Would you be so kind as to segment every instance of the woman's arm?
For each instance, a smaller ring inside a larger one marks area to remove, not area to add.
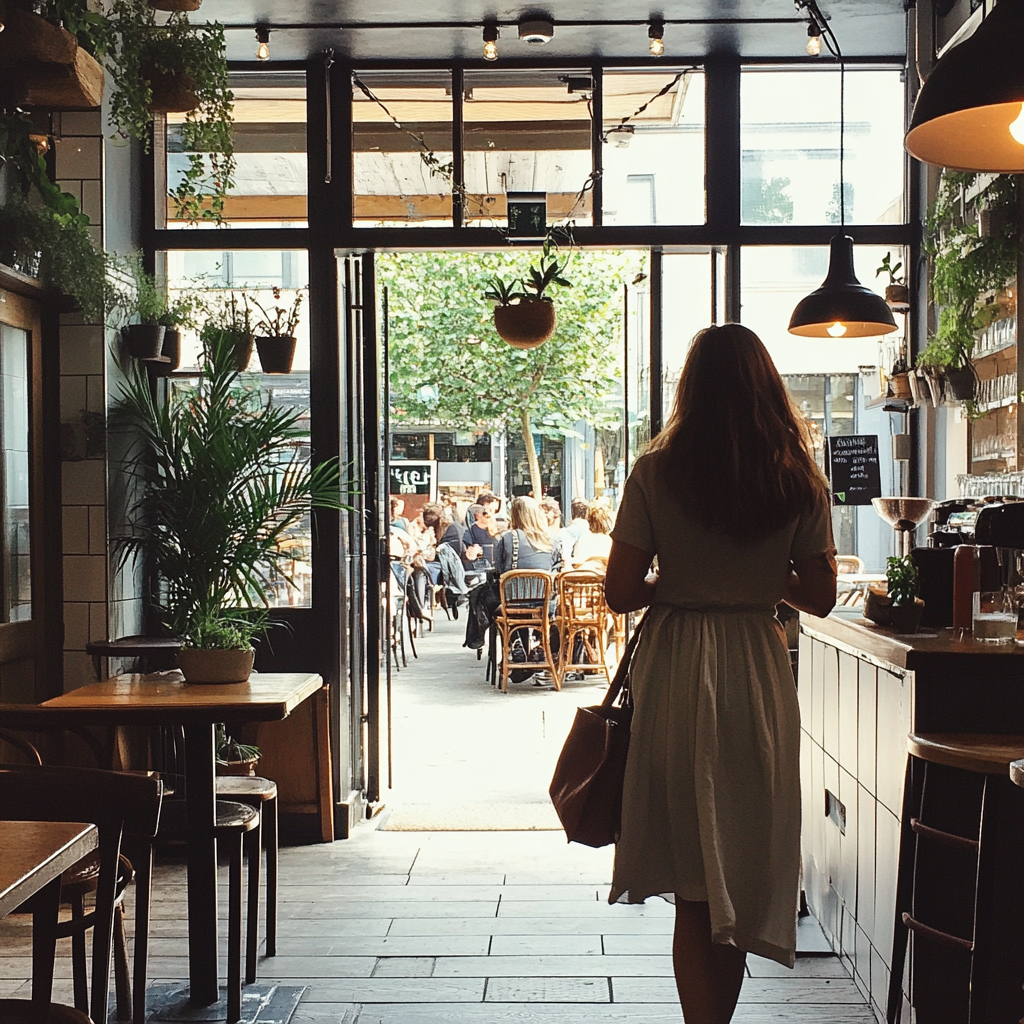
[[[648,576],[653,559],[653,555],[627,543],[613,540],[605,580],[605,595],[609,606],[615,613],[624,613],[648,606],[654,599],[657,580]]]
[[[786,603],[798,610],[807,612],[819,617],[824,617],[829,614],[836,602],[836,564],[833,556],[823,553],[811,558],[793,563],[784,599]]]

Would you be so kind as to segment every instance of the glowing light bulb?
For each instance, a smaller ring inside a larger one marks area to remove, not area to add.
[[[255,55],[257,59],[262,61],[270,59],[269,36],[269,28],[265,25],[257,25],[256,30],[257,47]]]
[[[1009,129],[1011,136],[1019,143],[1024,145],[1024,103],[1022,103],[1021,111],[1017,118],[1010,124]]]
[[[836,338],[844,336],[847,331],[847,325],[837,321],[825,329],[829,336]]]
[[[821,39],[820,30],[815,22],[811,21],[808,26],[807,33],[808,38],[805,47],[805,52],[810,56],[816,57],[820,55],[821,51]]]
[[[650,22],[648,34],[649,38],[649,54],[654,57],[661,57],[664,53],[664,25],[661,21]]]
[[[256,52],[257,59],[262,60],[268,60],[270,56],[269,44],[260,42],[258,45]]]

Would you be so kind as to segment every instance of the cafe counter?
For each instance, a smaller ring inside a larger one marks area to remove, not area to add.
[[[803,807],[802,851],[805,892],[809,906],[836,952],[843,958],[880,1020],[884,1020],[891,962],[901,818],[909,732],[1024,733],[1024,648],[954,639],[952,629],[924,630],[913,636],[898,636],[859,617],[835,613],[823,619],[801,613],[798,684],[802,723],[801,756]]]

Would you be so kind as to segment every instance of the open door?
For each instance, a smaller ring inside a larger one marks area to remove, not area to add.
[[[55,416],[59,405],[52,394],[57,384],[56,367],[47,363],[46,348],[56,352],[56,344],[44,347],[40,307],[31,285],[0,270],[0,501],[0,701],[37,702],[62,692],[61,578],[60,559],[61,518],[60,465],[57,459]],[[51,467],[44,464],[43,443],[48,436],[51,442]]]

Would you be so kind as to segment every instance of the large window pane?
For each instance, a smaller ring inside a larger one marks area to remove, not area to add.
[[[223,214],[226,225],[236,227],[305,227],[307,222],[306,95],[304,74],[261,73],[233,73],[231,83],[235,98],[233,134],[235,159],[233,186],[226,197]],[[189,154],[184,151],[181,135],[184,114],[168,114],[166,121],[166,170],[168,191],[174,191],[189,166]],[[177,217],[173,201],[167,196],[165,209],[158,210],[158,221],[165,216],[167,227],[184,227],[184,222]],[[203,222],[200,226],[213,226],[212,222]]]
[[[603,216],[605,224],[696,224],[705,222],[705,104],[703,72],[652,72],[606,72],[603,77]],[[660,97],[656,95],[668,85],[668,91]],[[636,113],[646,103],[648,109]]]
[[[816,224],[840,222],[840,72],[834,68],[777,69],[744,69],[741,80],[742,222],[748,224]],[[844,147],[845,217],[846,223],[900,223],[904,218],[902,198],[904,178],[903,126],[904,88],[899,70],[846,70]]]
[[[359,72],[354,76],[352,140],[353,156],[353,216],[356,227],[408,226],[450,226],[452,222],[452,111],[451,78],[449,72]]]
[[[2,501],[3,521],[0,602],[0,622],[13,622],[32,618],[30,556],[28,335],[26,331],[0,324],[0,475],[0,497]]]
[[[664,421],[670,415],[680,375],[694,335],[714,322],[712,275],[712,261],[717,255],[709,252],[694,254],[665,254],[662,263],[663,282],[662,345],[663,375],[662,380]]]
[[[577,71],[475,71],[466,73],[465,132],[465,185],[467,193],[466,223],[481,226],[506,226],[506,193],[516,191],[546,193],[549,225],[568,219],[580,225],[592,223],[592,191],[579,196],[592,171],[589,73]]]

